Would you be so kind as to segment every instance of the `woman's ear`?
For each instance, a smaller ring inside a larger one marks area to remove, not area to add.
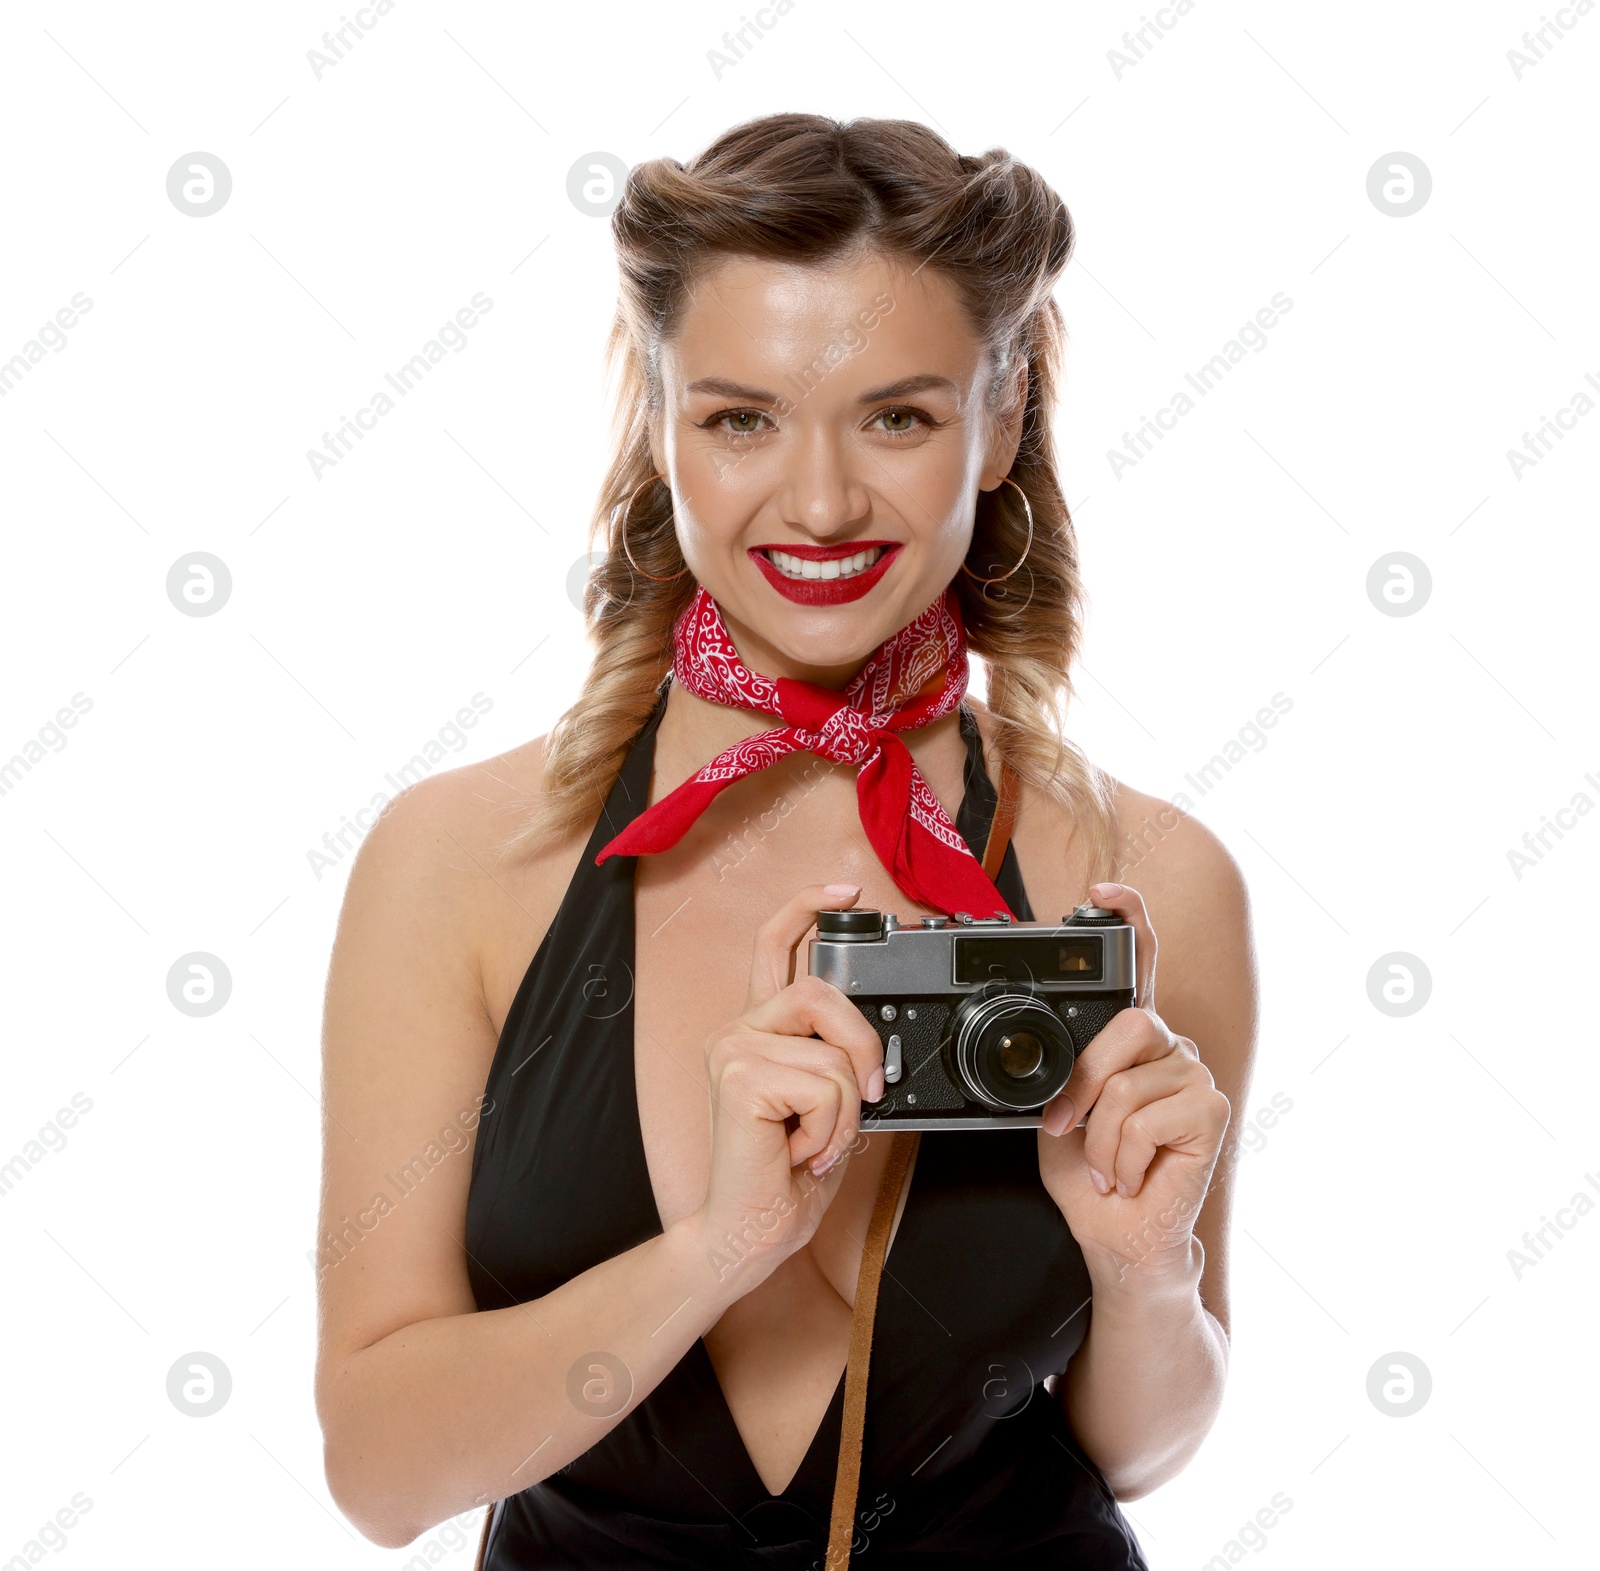
[[[1026,360],[1019,358],[1012,374],[1008,377],[1000,405],[993,418],[987,468],[980,489],[994,490],[1010,472],[1019,449],[1028,388],[1028,368]]]

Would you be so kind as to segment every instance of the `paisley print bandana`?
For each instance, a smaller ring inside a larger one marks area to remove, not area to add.
[[[799,750],[839,763],[858,767],[857,794],[861,821],[871,845],[903,894],[945,915],[1014,915],[928,786],[898,733],[929,724],[958,708],[968,680],[967,644],[954,588],[880,645],[841,693],[803,680],[765,677],[743,664],[711,595],[701,586],[675,623],[673,675],[687,690],[708,701],[781,716],[786,723],[747,738],[715,757],[687,781],[642,813],[596,855],[597,865],[611,855],[648,855],[674,846],[721,790]]]

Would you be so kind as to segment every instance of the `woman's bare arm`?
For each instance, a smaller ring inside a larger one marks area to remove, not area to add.
[[[485,1006],[473,931],[479,920],[539,920],[516,901],[470,830],[482,817],[482,777],[456,771],[421,782],[393,803],[364,841],[351,871],[327,980],[324,1025],[324,1183],[318,1239],[319,1346],[315,1387],[329,1489],[342,1510],[373,1543],[400,1548],[441,1520],[531,1486],[592,1446],[651,1391],[754,1278],[741,1270],[737,1293],[718,1281],[694,1216],[527,1304],[478,1313],[465,1269],[463,1230],[478,1111],[496,1041]],[[619,1361],[633,1387],[624,1407],[607,1416],[609,1375],[584,1357],[599,1350]]]
[[[1160,1248],[1164,1220],[1153,1218],[1146,1257],[1124,1273],[1092,1274],[1094,1296],[1089,1331],[1057,1389],[1075,1433],[1120,1500],[1139,1499],[1176,1475],[1192,1458],[1214,1423],[1222,1402],[1230,1353],[1228,1288],[1229,1226],[1238,1141],[1231,1134],[1220,1154],[1184,1259]],[[1156,1009],[1172,1031],[1193,1040],[1214,1082],[1242,1123],[1253,1066],[1257,1025],[1257,979],[1248,894],[1239,868],[1212,832],[1185,814],[1172,830],[1122,877],[1142,891],[1159,943]],[[1167,807],[1140,796],[1134,806]]]

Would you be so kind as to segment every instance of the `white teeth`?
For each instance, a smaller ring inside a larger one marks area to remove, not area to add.
[[[829,580],[853,576],[874,565],[883,554],[883,547],[872,547],[849,557],[820,561],[802,558],[775,548],[768,548],[765,554],[784,576],[792,578]]]

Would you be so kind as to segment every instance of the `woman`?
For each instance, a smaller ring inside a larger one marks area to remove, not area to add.
[[[448,1516],[491,1502],[486,1566],[817,1566],[827,1540],[853,1304],[868,1223],[893,1136],[860,1130],[885,1088],[882,1041],[843,992],[808,975],[805,941],[820,910],[861,905],[916,919],[974,907],[1051,920],[1091,900],[1136,928],[1140,998],[1095,1035],[1038,1128],[925,1131],[897,1201],[873,1339],[856,1555],[907,1565],[1143,1567],[1117,1502],[1150,1492],[1185,1466],[1217,1415],[1227,1362],[1225,1126],[1247,1080],[1255,1017],[1246,895],[1233,860],[1202,825],[1096,771],[1054,728],[1081,636],[1076,544],[1051,453],[1062,327],[1050,294],[1074,243],[1067,210],[1038,176],[999,151],[963,158],[919,124],[782,114],[734,128],[687,167],[661,159],[634,168],[612,223],[621,261],[619,440],[596,518],[609,532],[584,602],[598,650],[577,702],[544,739],[410,788],[371,832],[354,865],[329,974],[319,1400],[332,1495],[373,1542],[400,1547]],[[1020,781],[1012,838],[992,883],[980,867],[1004,762]],[[989,704],[965,696],[968,648],[986,661]],[[1136,841],[1138,889],[1105,880]],[[1153,990],[1159,917],[1162,1014]]]

